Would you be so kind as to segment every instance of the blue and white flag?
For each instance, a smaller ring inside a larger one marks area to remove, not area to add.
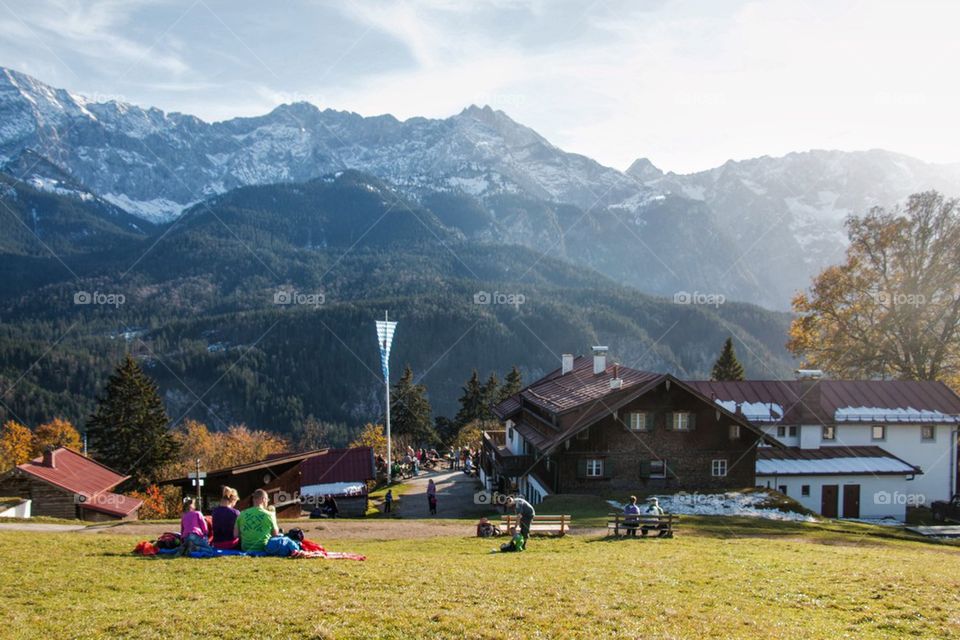
[[[391,346],[397,322],[383,320],[385,321],[376,321],[377,332],[380,349],[381,361],[382,370],[385,382],[389,382],[389,358]]]

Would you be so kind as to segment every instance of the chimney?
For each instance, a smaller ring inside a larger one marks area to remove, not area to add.
[[[610,389],[618,389],[622,388],[623,381],[619,375],[619,363],[615,362],[613,365],[613,377],[610,381]]]
[[[569,373],[573,370],[574,362],[574,355],[566,353],[562,355],[562,366],[561,375]]]
[[[609,350],[607,346],[593,346],[594,364],[593,371],[595,375],[598,375],[604,373],[606,369],[606,355]]]
[[[48,449],[44,452],[43,459],[43,465],[50,468],[56,468],[56,455],[57,451],[53,449]]]

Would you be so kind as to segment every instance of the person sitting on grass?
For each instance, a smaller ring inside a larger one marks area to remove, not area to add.
[[[240,546],[243,551],[264,551],[267,543],[271,537],[279,535],[279,529],[276,519],[275,513],[267,508],[269,500],[267,493],[262,489],[257,489],[252,496],[252,506],[239,514],[234,527],[234,536],[240,539]]]
[[[625,516],[623,521],[627,536],[631,537],[635,537],[639,523],[639,516],[641,512],[637,502],[637,496],[629,496],[629,503],[624,507],[623,512]]]
[[[191,536],[197,536],[206,540],[209,534],[209,530],[206,521],[201,512],[197,510],[196,500],[191,497],[186,497],[183,502],[183,513],[181,519],[181,538],[184,542]]]
[[[239,499],[237,490],[228,486],[223,486],[220,505],[212,511],[212,545],[219,549],[239,549],[239,540],[234,534],[235,523],[240,513],[235,507]]]
[[[520,546],[520,550],[523,550],[530,534],[530,530],[535,514],[535,509],[531,504],[522,498],[516,497],[510,497],[504,502],[505,510],[512,508],[518,517],[519,523],[519,533],[523,538],[523,542]]]

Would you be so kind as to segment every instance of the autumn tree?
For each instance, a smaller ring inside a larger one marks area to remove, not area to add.
[[[244,425],[233,425],[223,432],[211,432],[206,425],[197,421],[188,419],[172,432],[178,447],[178,456],[165,467],[162,475],[168,478],[184,476],[188,473],[195,471],[197,458],[203,469],[214,470],[253,462],[264,459],[271,455],[284,452],[289,449],[289,442],[281,436],[261,430],[251,429]]]
[[[732,337],[728,337],[723,344],[720,355],[714,364],[712,370],[711,379],[715,381],[740,381],[745,379],[745,373],[742,365],[737,358],[734,347]]]
[[[49,448],[65,447],[79,452],[83,448],[80,434],[70,422],[59,418],[56,418],[37,427],[34,433],[35,439],[36,454],[39,455]]]
[[[92,449],[96,452],[96,458],[108,466],[131,476],[136,485],[144,487],[154,482],[162,468],[176,457],[178,446],[167,425],[169,421],[156,385],[142,370],[133,358],[127,355],[110,377],[95,412],[90,416],[87,426]]]
[[[956,200],[948,200],[934,191],[911,195],[903,209],[874,208],[865,217],[849,217],[846,224],[850,243],[844,264],[828,267],[817,276],[809,293],[800,293],[793,299],[793,309],[799,316],[791,325],[788,348],[809,366],[822,368],[837,377],[856,378],[890,377],[913,380],[956,380],[960,372],[960,219]]]
[[[8,420],[0,430],[0,472],[6,471],[17,465],[27,462],[35,455],[35,437],[29,428],[13,420]]]
[[[355,439],[350,443],[349,447],[371,447],[376,455],[386,457],[387,451],[387,441],[383,425],[367,423]]]

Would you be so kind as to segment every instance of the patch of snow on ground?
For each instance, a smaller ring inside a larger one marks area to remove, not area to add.
[[[767,496],[762,493],[751,493],[729,492],[721,494],[706,494],[680,492],[676,494],[655,496],[665,512],[683,515],[732,516],[754,517],[774,520],[816,522],[816,517],[794,512],[788,512],[757,506],[767,502]],[[610,499],[607,503],[618,509],[622,509],[624,505]],[[647,508],[641,505],[641,513]]]
[[[109,193],[104,195],[103,199],[131,214],[155,223],[167,222],[176,218],[186,209],[194,203],[181,204],[167,199],[161,198],[145,201],[134,200],[125,194],[117,194]]]

